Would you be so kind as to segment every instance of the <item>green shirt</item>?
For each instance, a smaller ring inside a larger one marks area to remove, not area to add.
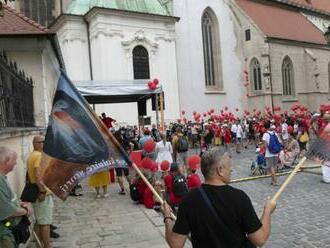
[[[0,175],[0,221],[4,220],[14,215],[18,207],[19,208],[20,207],[18,201],[16,194],[11,190],[9,186],[7,181],[6,176]],[[0,236],[10,233],[10,232],[1,222],[0,225]],[[16,225],[19,219],[20,218],[14,217],[16,218],[10,218],[13,223],[13,225]]]

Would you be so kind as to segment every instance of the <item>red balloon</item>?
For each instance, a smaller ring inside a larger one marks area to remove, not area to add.
[[[206,117],[208,115],[205,113],[203,113],[203,116]]]
[[[166,160],[165,160],[160,163],[160,167],[161,171],[168,171],[170,167],[170,163]]]
[[[145,152],[150,153],[154,151],[156,146],[156,143],[151,139],[147,140],[144,144],[144,150]]]
[[[151,169],[152,165],[153,167],[153,161],[148,157],[144,157],[146,158],[143,158],[141,162],[141,166],[146,169]]]
[[[181,111],[182,115],[185,115],[185,111],[183,111],[185,110]]]
[[[153,81],[154,84],[157,85],[159,84],[159,81],[156,77]]]
[[[188,165],[192,170],[196,170],[200,168],[201,159],[200,156],[196,155],[193,155],[189,157],[188,160]]]
[[[234,109],[237,111],[235,112],[239,112],[239,109],[238,108]]]
[[[211,113],[213,114],[214,113],[214,109],[211,109],[210,112]]]
[[[287,130],[289,134],[292,134],[294,130],[294,129],[291,125],[289,126],[288,126]]]
[[[152,164],[150,170],[152,172],[157,172],[158,170],[158,164],[154,161],[152,161]]]
[[[194,117],[197,113],[196,111],[193,111],[193,112]]]
[[[150,85],[148,83],[149,89],[154,90],[158,87],[157,86],[156,84],[152,82]]]

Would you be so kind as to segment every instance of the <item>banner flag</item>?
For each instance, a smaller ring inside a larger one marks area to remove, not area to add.
[[[113,168],[124,168],[131,166],[131,162],[124,150],[113,135],[109,132],[107,128],[91,108],[88,103],[65,74],[61,72],[54,98],[45,140],[41,163],[43,170],[43,180],[45,184],[55,195],[64,200],[78,182],[87,177],[95,173]]]

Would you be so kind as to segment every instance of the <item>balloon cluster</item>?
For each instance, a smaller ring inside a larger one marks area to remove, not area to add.
[[[148,88],[151,90],[155,90],[157,87],[159,83],[159,80],[157,79],[153,79],[153,80],[148,82]]]
[[[291,120],[301,120],[306,121],[311,118],[311,112],[307,107],[300,104],[293,104],[289,110],[283,110],[278,106],[274,106],[273,108],[266,106],[264,109],[260,110],[255,109],[251,112],[247,110],[241,110],[238,108],[236,108],[231,112],[227,106],[220,109],[218,114],[213,108],[207,111],[200,113],[193,111],[192,119],[188,119],[186,116],[186,111],[181,110],[182,118],[178,119],[178,123],[192,123],[190,122],[200,123],[208,121],[217,122],[233,122],[237,119],[244,118],[253,119],[251,118],[266,120],[272,120],[277,123],[279,123],[289,116]],[[330,111],[330,104],[321,104],[319,110],[321,114],[323,114]]]

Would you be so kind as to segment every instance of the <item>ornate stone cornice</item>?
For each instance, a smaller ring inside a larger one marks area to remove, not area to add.
[[[159,46],[158,43],[154,42],[147,38],[143,30],[138,30],[131,39],[126,41],[122,41],[121,43],[123,47],[127,53],[131,53],[131,52],[135,46],[140,45],[142,45],[146,47],[153,56],[157,51]]]

